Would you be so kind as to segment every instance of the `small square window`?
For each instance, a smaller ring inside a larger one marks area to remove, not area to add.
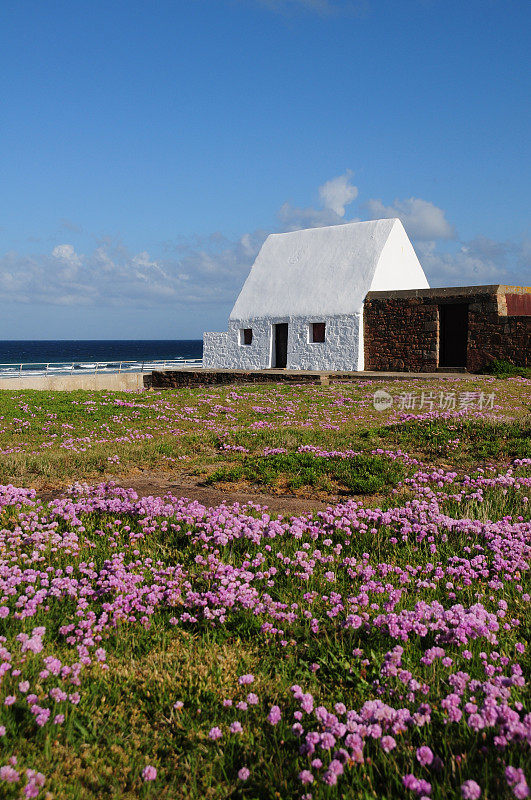
[[[245,329],[240,329],[240,345],[251,345],[253,337],[253,332],[251,328]]]
[[[316,343],[321,343],[325,342],[325,322],[317,322],[311,324],[311,342]]]

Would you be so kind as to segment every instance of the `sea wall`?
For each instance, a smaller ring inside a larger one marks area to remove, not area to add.
[[[0,390],[41,390],[60,391],[91,390],[136,391],[144,389],[144,380],[146,373],[119,373],[79,375],[61,375],[45,376],[47,375],[9,378],[0,378]]]

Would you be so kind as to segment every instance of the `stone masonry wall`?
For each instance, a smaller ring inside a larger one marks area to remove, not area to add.
[[[283,382],[299,384],[304,383],[322,383],[321,376],[313,374],[303,374],[295,372],[277,371],[266,372],[260,371],[226,370],[184,370],[155,371],[145,378],[144,387],[149,388],[170,389],[186,386],[209,385],[224,385],[254,383],[276,383]]]
[[[402,299],[366,300],[364,310],[364,326],[365,370],[434,372],[437,366],[438,321],[437,306],[426,304],[417,298],[410,298],[406,302]]]
[[[481,314],[469,312],[469,337],[467,359],[467,369],[472,372],[478,372],[484,370],[493,360],[502,359],[519,366],[531,367],[531,316],[513,316],[507,317],[490,315],[483,319]]]
[[[467,360],[467,369],[474,372],[484,370],[493,360],[502,359],[521,366],[530,366],[530,344],[531,316],[507,316],[507,302],[505,293],[499,293],[494,297],[479,297],[469,305],[469,330]]]
[[[467,371],[482,372],[496,359],[504,359],[520,366],[530,366],[530,344],[531,316],[508,316],[506,296],[511,293],[511,287],[467,287],[460,289],[420,290],[416,292],[388,293],[369,293],[364,309],[365,365],[366,370],[433,371],[438,368],[439,336],[439,305],[446,303],[468,303],[468,324]],[[520,294],[531,291],[518,286]]]

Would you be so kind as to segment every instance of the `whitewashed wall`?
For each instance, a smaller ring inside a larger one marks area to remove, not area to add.
[[[228,332],[204,334],[204,367],[217,368],[263,369],[273,366],[273,324],[289,322],[287,368],[311,370],[364,370],[362,307],[367,292],[373,290],[428,288],[428,283],[414,250],[399,219],[384,219],[269,235],[261,249],[230,314]],[[309,342],[309,325],[313,322],[326,322],[326,338],[324,343]],[[253,343],[247,346],[240,343],[240,329],[253,328]]]
[[[203,368],[238,369],[261,369],[269,366],[271,344],[270,326],[266,320],[262,319],[243,323],[229,321],[229,331],[220,333],[204,333],[203,340]],[[244,328],[253,328],[253,340],[251,345],[240,345],[240,330]]]
[[[228,333],[204,333],[203,367],[208,368],[249,369],[262,369],[271,367],[272,363],[274,343],[274,324],[288,322],[288,346],[287,369],[324,370],[352,370],[363,369],[363,352],[362,313],[349,315],[300,317],[286,317],[264,318],[252,320],[230,320]],[[326,322],[325,343],[314,343],[309,341],[311,322]],[[251,345],[240,344],[240,329],[253,328],[253,340]]]

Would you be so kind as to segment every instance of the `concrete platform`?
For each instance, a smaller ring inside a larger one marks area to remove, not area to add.
[[[149,373],[140,373],[124,372],[122,373],[98,373],[83,375],[46,375],[22,377],[0,378],[0,390],[42,390],[59,391],[92,390],[131,391],[144,389],[144,378],[149,376]]]

